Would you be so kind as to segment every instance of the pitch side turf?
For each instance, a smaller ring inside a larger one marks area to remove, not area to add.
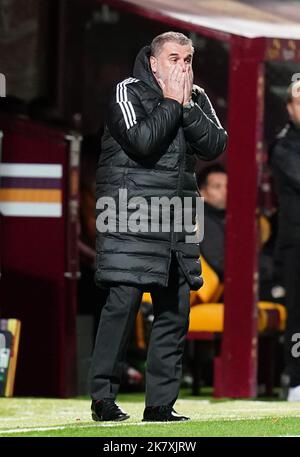
[[[101,423],[96,423],[91,420],[90,411],[90,401],[85,399],[53,399],[25,398],[0,399],[0,437],[33,436],[49,437],[53,436],[76,437],[155,437],[185,437],[201,436],[212,437],[219,436],[223,437],[258,436],[300,436],[300,403],[288,403],[280,401],[217,400],[203,399],[196,397],[192,399],[179,399],[174,408],[179,412],[190,416],[192,421],[184,423],[145,423],[141,422],[144,405],[142,394],[133,394],[118,396],[118,402],[131,416],[129,420],[118,423],[109,422]]]

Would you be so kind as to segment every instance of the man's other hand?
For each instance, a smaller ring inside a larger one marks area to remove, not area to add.
[[[184,73],[184,94],[183,105],[187,105],[190,101],[192,96],[193,80],[193,71],[191,65],[189,68],[188,66],[188,71]]]

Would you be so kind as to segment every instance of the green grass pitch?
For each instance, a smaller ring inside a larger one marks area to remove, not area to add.
[[[191,416],[191,421],[184,423],[145,423],[141,422],[144,405],[144,396],[140,394],[119,394],[117,403],[132,416],[126,421],[118,423],[110,422],[92,422],[90,414],[90,400],[81,398],[67,399],[15,398],[0,398],[0,437],[77,437],[170,437],[174,436],[183,437],[239,437],[300,436],[300,403],[289,403],[281,401],[220,400],[214,400],[210,398],[195,397],[179,398],[175,406],[176,411]]]

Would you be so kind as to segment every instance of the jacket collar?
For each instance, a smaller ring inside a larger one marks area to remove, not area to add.
[[[204,211],[209,215],[213,217],[215,217],[223,221],[224,221],[226,214],[226,210],[224,209],[220,209],[204,201]]]

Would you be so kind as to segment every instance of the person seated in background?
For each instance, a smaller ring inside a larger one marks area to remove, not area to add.
[[[204,232],[210,236],[205,236],[201,244],[201,252],[203,256],[209,264],[218,275],[221,281],[223,281],[224,275],[224,241],[225,223],[227,192],[227,175],[223,166],[219,164],[214,164],[207,167],[198,175],[197,180],[198,185],[201,195],[204,199]]]
[[[208,235],[204,237],[200,247],[201,253],[209,265],[217,274],[222,283],[224,279],[225,238],[225,224],[227,200],[227,184],[228,178],[224,167],[220,164],[214,164],[207,167],[200,172],[197,177],[197,181],[200,193],[204,200],[204,232]],[[260,288],[259,292],[260,300],[275,301],[282,300],[282,295],[279,297],[275,295],[279,291],[278,284],[273,281],[273,258],[270,254],[270,249],[264,250],[266,240],[261,235],[261,241],[259,257],[259,274]],[[261,217],[260,222],[261,233],[264,230],[265,224],[268,224],[267,220]]]
[[[212,269],[217,275],[221,283],[224,283],[225,235],[226,226],[227,192],[228,177],[225,169],[219,162],[206,167],[198,174],[197,179],[199,191],[204,200],[204,236],[203,240],[200,244],[200,249],[201,255]],[[273,275],[274,265],[273,259],[274,241],[274,237],[271,237],[271,222],[265,216],[261,216],[259,222],[260,231],[259,260],[259,300],[282,303],[284,291],[283,287],[277,282],[277,278]],[[213,375],[212,360],[216,350],[214,344],[206,341],[201,346],[201,362],[199,359],[199,364],[201,364],[201,377],[200,384],[208,386],[212,383]],[[259,349],[258,382],[262,381],[259,387],[263,393],[265,388],[264,381],[264,347],[260,340]],[[185,367],[186,377],[190,376],[191,370],[191,364],[195,362],[191,353],[193,348],[188,340],[186,347]],[[278,346],[278,366],[282,366],[282,350]],[[213,299],[219,302],[223,302],[222,291],[222,286],[216,296],[218,297]],[[193,296],[191,299],[192,306],[196,304],[196,300]]]

